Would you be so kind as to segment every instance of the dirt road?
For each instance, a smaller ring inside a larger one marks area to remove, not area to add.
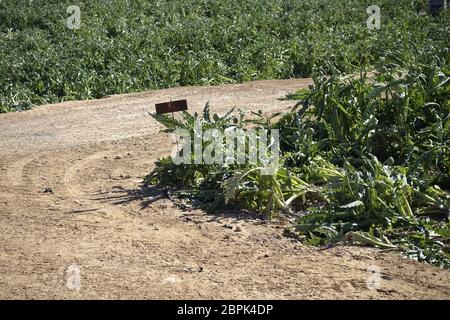
[[[41,299],[112,299],[191,299],[241,299],[254,298],[267,299],[432,298],[450,298],[450,272],[375,249],[341,246],[330,249],[321,249],[305,246],[283,235],[284,223],[280,221],[266,222],[247,216],[228,214],[208,215],[201,211],[184,211],[173,205],[170,200],[142,194],[140,186],[142,176],[149,172],[155,160],[170,153],[172,142],[169,136],[159,133],[160,127],[146,112],[153,110],[154,103],[172,99],[187,98],[191,109],[199,112],[208,99],[214,112],[223,113],[235,105],[244,109],[261,109],[268,113],[287,109],[293,102],[278,100],[286,94],[308,84],[308,80],[254,81],[246,84],[211,87],[183,87],[142,93],[115,96],[99,100],[71,102],[39,107],[27,112],[0,115],[0,299]],[[378,278],[377,289],[370,291],[366,281]],[[379,275],[367,272],[369,267],[381,270]]]

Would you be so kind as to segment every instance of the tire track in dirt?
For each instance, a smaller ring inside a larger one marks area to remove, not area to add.
[[[21,186],[22,184],[24,167],[35,159],[37,157],[34,155],[30,155],[32,156],[27,156],[22,159],[11,165],[7,168],[6,179],[6,184],[15,187]]]
[[[84,207],[89,207],[80,211],[90,212],[91,211],[101,211],[107,214],[111,214],[121,216],[125,215],[125,211],[120,209],[115,206],[103,203],[99,201],[91,200],[87,194],[83,191],[81,186],[77,181],[77,177],[83,169],[87,168],[91,163],[95,161],[111,155],[112,151],[100,151],[89,156],[83,159],[76,162],[75,164],[68,168],[64,175],[63,181],[64,187],[68,195],[78,201],[81,201]]]
[[[77,161],[75,164],[68,168],[64,175],[63,183],[66,193],[72,198],[82,203],[82,209],[74,211],[79,215],[88,214],[84,217],[92,217],[92,213],[99,212],[104,213],[103,218],[109,217],[114,219],[117,223],[120,223],[120,228],[131,231],[135,231],[136,227],[140,227],[134,223],[132,218],[125,209],[121,209],[118,205],[106,203],[99,199],[91,199],[89,194],[83,190],[83,188],[77,180],[84,170],[94,165],[93,163],[106,157],[110,158],[118,152],[117,151],[101,151],[88,156]],[[157,233],[148,233],[146,241],[149,241],[159,248],[157,244],[162,241],[168,246],[174,249],[178,247],[180,243],[185,243],[192,240],[186,232],[181,232],[175,228],[171,227],[158,226]],[[94,219],[98,221],[98,213]],[[163,252],[163,247],[159,249]]]
[[[9,200],[13,199],[16,197],[12,194],[8,193],[0,192],[0,203],[5,203],[9,202],[4,200],[4,199]]]

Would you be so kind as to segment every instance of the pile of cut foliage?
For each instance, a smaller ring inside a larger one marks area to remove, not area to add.
[[[444,58],[418,54],[416,59],[399,59],[395,52],[385,52],[386,63],[368,75],[362,68],[359,75],[345,76],[331,65],[316,71],[313,87],[302,90],[291,96],[300,101],[288,112],[267,118],[260,112],[252,112],[252,116],[231,111],[222,117],[209,115],[209,106],[205,107],[203,116],[183,112],[180,120],[173,121],[169,116],[153,115],[155,119],[164,124],[169,132],[178,127],[193,130],[194,120],[199,120],[204,128],[214,128],[225,130],[230,127],[244,128],[279,129],[281,155],[279,170],[272,176],[261,175],[261,164],[174,164],[170,157],[158,161],[154,170],[146,179],[147,184],[164,186],[212,211],[226,206],[264,214],[270,217],[279,214],[295,216],[297,221],[292,228],[307,244],[322,245],[346,241],[374,246],[384,249],[397,250],[414,259],[431,263],[446,268],[450,268],[450,231],[449,227],[450,189],[450,72],[448,55]]]

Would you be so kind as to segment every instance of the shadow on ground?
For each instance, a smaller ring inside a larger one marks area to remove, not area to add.
[[[94,200],[107,204],[120,206],[134,202],[138,202],[140,206],[140,210],[144,210],[157,201],[164,199],[170,200],[187,215],[193,210],[202,210],[209,217],[209,221],[214,221],[221,220],[225,218],[232,218],[238,220],[255,222],[255,220],[259,221],[262,224],[266,223],[270,220],[265,215],[236,209],[231,208],[215,210],[206,210],[204,206],[200,202],[195,200],[191,201],[187,199],[179,198],[174,195],[172,190],[163,187],[155,186],[141,185],[140,187],[132,189],[119,188],[117,187],[108,192],[99,192],[95,194]]]

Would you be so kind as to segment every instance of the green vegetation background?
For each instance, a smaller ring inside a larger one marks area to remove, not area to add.
[[[311,76],[317,66],[332,64],[342,72],[356,71],[361,64],[373,64],[382,61],[381,49],[394,49],[411,42],[421,49],[432,43],[439,48],[448,47],[449,31],[447,19],[447,27],[434,32],[433,26],[442,24],[445,19],[436,20],[426,15],[427,0],[377,0],[376,4],[381,7],[382,25],[381,30],[368,30],[366,26],[368,15],[365,9],[375,1],[357,0],[340,1],[318,0],[158,0],[153,1],[135,0],[58,1],[52,0],[3,0],[0,4],[0,112],[22,110],[37,105],[67,100],[99,98],[106,95],[183,85],[199,85],[229,83],[258,79],[301,77]],[[74,4],[79,5],[81,12],[81,29],[72,31],[65,26],[70,14],[66,12],[67,7]]]

